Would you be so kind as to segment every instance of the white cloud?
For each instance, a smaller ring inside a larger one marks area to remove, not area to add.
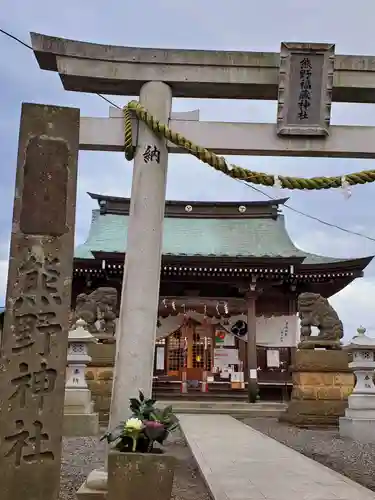
[[[370,256],[375,254],[375,242],[341,231],[337,229],[311,222],[312,228],[303,232],[295,225],[290,225],[289,233],[297,246],[303,250],[314,253],[330,257],[334,257],[346,259]],[[306,219],[302,216],[297,216],[301,224],[306,224]],[[359,228],[356,229],[351,227],[353,231],[361,232]],[[291,214],[287,212],[287,222]],[[362,230],[363,234],[367,234],[365,230]]]
[[[371,336],[375,336],[374,302],[375,292],[375,280],[363,278],[355,281],[330,299],[331,304],[336,310],[344,324],[345,338],[347,341],[356,334],[356,329],[362,325],[366,327]]]

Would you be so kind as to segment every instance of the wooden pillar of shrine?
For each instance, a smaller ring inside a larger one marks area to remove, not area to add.
[[[257,366],[257,357],[256,334],[256,300],[258,295],[257,292],[249,291],[246,296],[247,300],[247,327],[248,331],[247,336],[247,374],[248,402],[255,403],[257,399],[258,393]]]
[[[242,362],[242,370],[244,374],[244,381],[247,382],[248,378],[248,361],[247,344],[248,343],[241,339],[237,339],[238,345],[239,360]]]

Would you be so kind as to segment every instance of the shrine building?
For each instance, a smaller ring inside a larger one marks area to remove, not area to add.
[[[210,393],[245,394],[246,375],[252,367],[248,365],[247,328],[251,321],[250,331],[256,337],[256,368],[261,397],[274,398],[292,384],[289,369],[299,338],[298,320],[296,306],[298,295],[303,292],[314,292],[328,298],[340,291],[362,274],[373,258],[341,259],[322,256],[306,252],[296,247],[287,233],[282,208],[287,198],[277,200],[246,202],[201,202],[167,201],[165,211],[158,322],[154,367],[154,391],[164,394],[181,392],[182,381],[187,381],[188,391],[198,390],[206,382],[205,387]],[[93,210],[91,224],[87,240],[75,250],[72,298],[74,307],[77,294],[88,294],[100,287],[115,287],[120,298],[129,218],[130,199],[89,193],[90,197],[98,202],[99,207]],[[256,294],[255,317],[250,320],[247,295],[250,290]]]

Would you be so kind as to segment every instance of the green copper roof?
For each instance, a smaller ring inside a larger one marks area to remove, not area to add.
[[[333,262],[343,260],[328,258],[306,253],[295,247],[286,230],[283,216],[279,215],[277,219],[265,218],[230,219],[165,217],[164,224],[163,255],[180,256],[253,257],[280,257],[284,258],[293,257],[306,257],[304,263],[316,264]],[[93,259],[92,252],[117,252],[121,253],[125,252],[129,216],[109,214],[101,215],[99,210],[93,210],[92,221],[87,241],[75,249],[75,258]]]

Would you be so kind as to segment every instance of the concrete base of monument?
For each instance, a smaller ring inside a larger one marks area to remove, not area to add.
[[[175,457],[166,453],[123,453],[113,450],[108,454],[108,500],[118,500],[122,498],[127,499],[148,500],[151,498],[154,500],[170,500],[171,498],[176,461]]]
[[[65,390],[64,407],[64,412],[68,411],[73,413],[77,410],[84,412],[91,412],[92,410],[93,404],[91,396],[91,391],[87,388],[68,388]]]
[[[375,443],[375,394],[367,393],[369,394],[357,392],[349,396],[348,401],[349,406],[345,412],[345,417],[340,418],[339,425],[340,436],[349,438],[364,443]]]
[[[137,498],[140,500],[148,500],[152,490],[152,497],[156,500],[169,500],[171,497],[176,459],[172,456],[167,454],[141,453],[122,453],[115,451],[111,451],[108,456],[108,472],[103,469],[97,469],[92,471],[87,478],[85,482],[79,489],[76,494],[78,500],[116,500],[120,498]]]
[[[68,437],[82,437],[97,436],[99,433],[99,417],[98,413],[85,413],[79,414],[76,413],[72,414],[64,414],[63,425],[63,436]]]
[[[291,400],[285,412],[279,417],[280,421],[287,422],[300,427],[338,426],[339,418],[344,416],[348,404],[347,399],[354,386],[354,378],[348,366],[348,352],[340,350],[297,350],[293,368],[293,388]]]
[[[76,494],[78,500],[107,500],[107,494],[108,474],[106,470],[102,469],[94,469],[88,476],[86,480],[83,484],[78,490]]]
[[[64,415],[63,426],[63,435],[67,437],[75,437],[96,436],[99,432],[99,414],[93,412],[93,403],[91,399],[91,392],[87,389],[81,388],[83,389],[67,389],[65,392]]]
[[[298,344],[298,349],[318,349],[337,350],[341,350],[342,348],[340,341],[336,341],[320,339],[313,336],[303,340]]]
[[[375,418],[357,418],[341,417],[339,420],[339,428],[340,436],[343,437],[349,438],[362,443],[375,443]]]
[[[279,417],[279,421],[288,423],[300,428],[331,427],[337,427],[340,416],[344,415],[347,404],[345,401],[291,401],[286,411]]]

